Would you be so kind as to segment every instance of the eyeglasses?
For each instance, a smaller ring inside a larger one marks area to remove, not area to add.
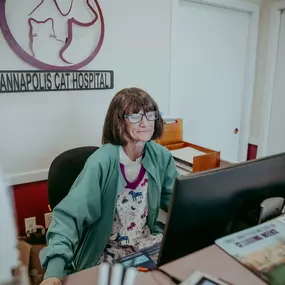
[[[144,116],[145,116],[148,121],[155,121],[158,117],[158,112],[156,111],[152,111],[141,114],[143,113],[138,113],[126,115],[124,115],[124,118],[126,118],[130,121],[129,122],[133,124],[141,122]]]

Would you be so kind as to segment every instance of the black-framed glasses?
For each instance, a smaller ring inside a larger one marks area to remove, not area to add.
[[[150,112],[142,113],[137,113],[126,115],[124,115],[124,118],[128,119],[130,123],[134,123],[133,124],[141,122],[144,116],[145,116],[148,121],[155,121],[158,117],[158,112],[156,111],[148,111]]]

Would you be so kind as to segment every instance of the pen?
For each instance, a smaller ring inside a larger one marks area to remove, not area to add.
[[[110,269],[108,264],[106,263],[102,263],[101,262],[99,271],[99,275],[98,278],[99,276],[98,284],[103,285],[108,285],[109,283],[109,271]]]
[[[150,270],[147,268],[145,268],[141,266],[138,266],[137,269],[139,272],[147,272]]]
[[[124,270],[122,265],[118,263],[113,266],[111,276],[111,280],[110,285],[120,285],[122,284],[123,272]]]
[[[137,273],[137,272],[133,267],[132,269],[131,267],[127,269],[125,274],[124,281],[123,285],[134,285],[134,281],[136,277]]]

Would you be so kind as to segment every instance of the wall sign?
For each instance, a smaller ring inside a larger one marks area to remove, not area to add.
[[[114,78],[113,71],[0,71],[0,93],[30,92],[51,91],[83,90],[91,90],[114,89]]]
[[[17,0],[0,0],[0,27],[7,42],[13,51],[23,60],[29,64],[39,69],[46,70],[76,70],[85,66],[95,58],[101,49],[103,42],[105,30],[103,13],[97,0],[67,0],[63,1],[57,0],[39,0],[35,1]]]

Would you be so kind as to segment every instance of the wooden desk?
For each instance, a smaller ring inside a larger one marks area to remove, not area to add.
[[[192,270],[198,269],[213,276],[221,278],[234,285],[266,285],[263,281],[256,276],[236,261],[215,245],[211,246],[161,267],[170,274],[182,280],[186,279]],[[64,285],[96,285],[98,278],[98,267],[94,267],[66,277],[64,281]],[[141,274],[137,278],[135,285],[173,285],[169,279],[160,272],[149,272],[151,273]]]

